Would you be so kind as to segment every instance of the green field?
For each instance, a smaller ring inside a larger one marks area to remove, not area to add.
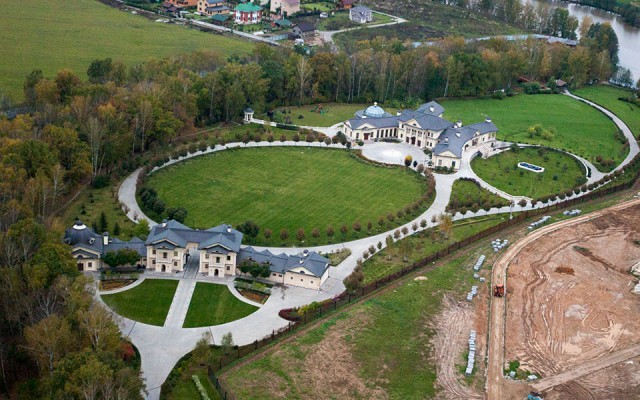
[[[628,90],[606,85],[600,85],[598,86],[587,86],[574,91],[574,94],[590,100],[610,110],[626,123],[637,138],[640,133],[640,107],[627,102],[619,100],[620,97],[629,97],[633,96],[633,92]]]
[[[332,240],[326,236],[326,228],[331,224],[335,231],[334,241],[366,235],[366,225],[370,220],[376,228],[385,230],[398,225],[400,220],[396,217],[391,225],[378,226],[377,219],[416,203],[426,191],[426,183],[414,172],[398,168],[379,167],[362,161],[347,151],[316,148],[274,148],[230,150],[185,161],[155,173],[148,178],[147,185],[156,189],[159,197],[170,207],[184,207],[188,210],[187,225],[206,229],[224,222],[237,225],[248,220],[256,222],[262,228],[257,242],[266,244],[297,243],[296,230],[304,228],[306,236],[305,243],[325,243]],[[362,231],[358,234],[350,229],[355,221],[361,222]],[[280,240],[281,229],[288,229],[289,240]],[[270,240],[263,238],[265,227],[274,232]],[[349,228],[348,235],[343,238],[339,228],[344,224]],[[316,239],[311,237],[313,228],[319,228],[320,236]],[[428,205],[424,204],[413,213],[420,212]],[[415,215],[409,215],[402,220],[412,219]]]
[[[0,63],[0,91],[8,94],[17,101],[23,99],[22,88],[25,77],[34,69],[42,69],[45,75],[51,77],[60,69],[69,68],[84,78],[89,65],[94,59],[110,57],[129,65],[156,58],[199,50],[216,51],[225,56],[250,52],[253,46],[250,42],[234,38],[205,33],[179,26],[154,22],[146,18],[118,10],[100,3],[96,0],[43,0],[33,1],[7,0],[2,2],[0,46],[4,62]]]
[[[430,351],[430,341],[434,334],[433,319],[441,310],[444,293],[462,301],[462,292],[472,285],[471,268],[478,254],[468,254],[452,260],[425,274],[428,279],[424,281],[409,281],[323,321],[319,326],[310,329],[283,345],[267,351],[256,359],[223,373],[222,377],[236,398],[248,399],[280,398],[295,399],[380,398],[401,399],[434,398],[437,392],[435,367]],[[333,372],[323,372],[323,367]]]
[[[147,279],[139,285],[133,288],[119,293],[101,296],[103,301],[118,314],[132,320],[152,325],[163,326],[170,307],[178,284],[178,280],[169,280]]]
[[[278,109],[279,111],[286,110],[291,112],[285,115],[290,115],[292,124],[306,126],[328,127],[338,123],[343,122],[354,117],[354,113],[359,110],[364,109],[373,104],[350,104],[328,103],[321,103],[324,112],[321,114],[317,112],[312,112],[319,104],[314,104],[298,107],[283,107]],[[395,115],[395,109],[385,109],[385,111]],[[298,117],[302,115],[302,120]]]
[[[596,158],[599,154],[605,159],[613,159],[616,166],[622,161],[628,152],[628,148],[616,139],[617,127],[604,114],[585,104],[563,95],[520,95],[513,97],[508,97],[502,100],[496,99],[446,100],[441,103],[446,109],[445,118],[452,121],[461,119],[466,125],[481,121],[489,116],[499,129],[498,139],[521,143],[538,144],[563,149],[583,157],[597,165]],[[541,124],[545,129],[554,128],[558,131],[550,141],[537,136],[530,138],[527,129],[536,124]]]
[[[450,199],[449,206],[452,209],[459,209],[463,207],[469,209],[475,204],[481,207],[488,205],[492,207],[500,207],[508,205],[510,204],[507,200],[484,189],[474,182],[466,180],[461,180],[459,179],[454,182]]]
[[[487,159],[477,158],[472,161],[472,168],[479,177],[491,185],[503,191],[512,195],[524,196],[536,199],[541,197],[565,192],[586,182],[580,179],[585,176],[584,166],[572,157],[556,151],[546,151],[536,148],[523,148],[517,152],[507,151]],[[545,168],[545,172],[537,173],[517,167],[517,162],[527,162]]]
[[[399,271],[410,264],[444,249],[453,243],[469,237],[481,231],[504,221],[507,216],[494,215],[490,216],[474,218],[460,221],[454,224],[451,234],[448,238],[444,238],[440,233],[438,228],[432,228],[419,234],[410,236],[405,240],[409,242],[410,250],[405,263],[403,250],[398,243],[390,248],[385,248],[363,264],[364,280],[365,284],[370,283]]]
[[[225,285],[197,282],[183,326],[185,328],[189,328],[218,325],[233,321],[244,317],[256,311],[258,308],[237,299],[228,289]]]

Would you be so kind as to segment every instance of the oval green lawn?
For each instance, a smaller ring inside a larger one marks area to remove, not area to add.
[[[452,121],[460,119],[466,124],[483,121],[488,115],[499,129],[498,136],[500,140],[522,143],[537,144],[566,150],[589,160],[597,166],[596,157],[600,155],[605,159],[613,159],[616,166],[622,161],[628,152],[628,147],[616,139],[617,127],[606,116],[590,106],[564,95],[521,95],[502,99],[491,99],[447,100],[441,103],[446,109],[445,117]],[[536,124],[540,124],[547,129],[554,127],[557,132],[553,140],[546,140],[536,136],[530,139],[527,129]],[[613,169],[613,166],[607,169],[598,167],[603,172]]]
[[[251,219],[260,226],[259,243],[281,244],[279,237],[281,229],[288,229],[291,244],[299,228],[304,228],[306,235],[306,244],[327,243],[326,227],[332,225],[335,230],[334,240],[342,240],[340,228],[344,223],[350,231],[346,239],[353,238],[352,224],[357,220],[362,224],[361,236],[366,234],[366,224],[370,220],[376,228],[379,217],[394,213],[419,200],[426,190],[426,184],[415,172],[397,168],[387,168],[369,164],[342,150],[301,147],[275,147],[229,150],[185,161],[159,171],[148,177],[147,184],[157,190],[158,196],[169,207],[185,207],[188,212],[186,225],[202,228],[207,228],[223,223],[235,225]],[[265,228],[272,230],[274,236],[267,243],[262,234]],[[316,241],[311,234],[314,228],[320,229],[320,236]],[[382,229],[391,228],[385,225]]]
[[[523,148],[517,152],[507,151],[487,159],[475,158],[472,162],[472,168],[479,177],[491,185],[511,195],[524,196],[535,199],[545,196],[563,193],[577,186],[579,179],[585,176],[584,168],[571,156],[554,151],[545,151],[542,156],[538,154],[539,148]],[[545,172],[537,173],[517,167],[517,162],[527,162],[545,168]]]

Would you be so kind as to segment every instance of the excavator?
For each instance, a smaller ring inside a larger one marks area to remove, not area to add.
[[[495,285],[493,289],[493,295],[496,297],[503,297],[504,295],[504,285],[502,284],[497,284],[499,285]]]

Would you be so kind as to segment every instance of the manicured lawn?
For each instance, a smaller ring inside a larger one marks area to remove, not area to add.
[[[606,85],[600,85],[596,86],[588,86],[574,91],[574,94],[583,97],[603,106],[613,112],[625,122],[638,138],[640,132],[640,107],[627,102],[619,100],[620,97],[630,97],[634,94],[629,90]]]
[[[233,321],[244,317],[256,311],[258,308],[237,299],[228,289],[225,285],[222,285],[198,282],[194,291],[185,320],[183,327],[189,328],[218,325]]]
[[[509,204],[509,202],[503,198],[492,193],[484,189],[474,182],[467,180],[456,180],[453,186],[449,204],[452,209],[458,209],[462,207],[469,208],[476,204],[481,207],[484,205],[489,204],[493,207],[501,207]]]
[[[472,285],[470,267],[477,255],[458,257],[425,274],[429,280],[421,281],[411,281],[337,314],[323,321],[319,326],[309,330],[283,346],[279,346],[250,362],[223,373],[222,377],[237,398],[248,399],[281,398],[294,399],[317,398],[380,398],[401,399],[434,398],[437,392],[435,366],[429,351],[431,337],[434,335],[432,319],[441,310],[443,296],[446,292],[462,300],[462,292]],[[316,369],[322,367],[331,368],[342,363],[346,365],[341,377],[327,376]],[[317,357],[326,357],[340,361],[319,361]]]
[[[311,3],[303,3],[301,4],[301,8],[310,11],[328,11],[333,10],[337,7],[334,3],[322,2],[315,2]]]
[[[491,185],[512,195],[518,195],[536,199],[544,196],[563,193],[586,182],[580,179],[585,176],[584,167],[573,158],[565,154],[553,151],[544,151],[540,155],[540,149],[534,148],[523,148],[517,152],[507,151],[487,159],[477,158],[472,161],[472,168],[477,175]],[[517,167],[517,162],[527,162],[545,168],[544,172],[537,173]]]
[[[391,249],[385,248],[363,264],[364,280],[365,284],[376,281],[400,270],[404,267],[410,264],[445,248],[451,244],[471,236],[483,230],[500,223],[507,217],[498,215],[482,217],[460,221],[454,224],[451,234],[447,240],[441,235],[437,228],[432,228],[422,233],[416,235],[412,235],[402,240],[408,240],[410,244],[410,252],[405,263],[401,248],[398,244],[394,245]]]
[[[139,285],[129,290],[114,294],[102,296],[103,301],[118,314],[130,319],[152,325],[160,326],[164,325],[165,320],[173,299],[178,284],[177,280],[147,279]]]
[[[200,394],[194,382],[191,378],[192,375],[197,375],[201,383],[207,392],[209,398],[213,400],[220,399],[220,396],[205,372],[201,372],[199,373],[194,373],[185,377],[185,379],[178,381],[169,394],[162,393],[164,399],[168,400],[173,399],[201,399]]]
[[[415,203],[426,193],[427,185],[416,173],[399,168],[384,168],[366,163],[344,150],[313,148],[273,148],[230,150],[182,162],[153,174],[146,183],[157,190],[159,197],[170,207],[185,207],[188,212],[186,224],[193,227],[208,228],[224,222],[234,226],[251,219],[261,227],[258,243],[268,244],[295,243],[300,245],[330,242],[325,229],[331,224],[335,231],[334,240],[343,240],[340,227],[344,224],[350,229],[346,239],[357,237],[351,228],[354,221],[360,221],[362,228],[360,236],[366,235],[366,222],[371,221],[376,229],[388,229],[400,223],[397,217],[390,225],[377,226],[378,219]],[[303,227],[306,237],[304,243],[296,241],[296,231]],[[265,227],[274,233],[269,241],[263,237]],[[289,240],[280,240],[281,229],[288,230]],[[313,228],[319,228],[320,236],[316,239],[311,236]],[[428,204],[424,204],[412,213],[417,216]],[[414,216],[404,216],[405,220]]]
[[[205,33],[180,26],[155,22],[143,17],[114,9],[95,0],[45,0],[33,1],[7,0],[2,2],[0,46],[3,50],[2,58],[5,62],[0,63],[0,91],[7,93],[18,101],[22,99],[22,85],[26,76],[34,69],[42,69],[45,75],[52,78],[58,70],[68,67],[84,79],[89,64],[95,59],[109,57],[129,65],[156,58],[199,50],[219,52],[223,56],[248,54],[253,47],[252,43],[237,38]]]
[[[299,107],[283,107],[278,110],[287,110],[291,112],[286,114],[291,117],[291,123],[298,125],[325,127],[331,126],[337,123],[343,122],[350,118],[354,118],[354,113],[373,104],[350,104],[328,103],[322,103],[323,110],[323,114],[316,112],[312,112],[319,104],[312,104]],[[381,105],[388,112],[395,115],[395,109],[388,109]],[[301,114],[303,118],[298,118]]]
[[[161,395],[161,399],[166,400],[200,399],[200,395],[192,378],[193,375],[197,375],[200,381],[205,388],[211,400],[221,400],[220,395],[207,375],[207,366],[200,365],[197,360],[193,358],[190,352],[185,358],[176,365],[167,379],[162,386]],[[209,358],[205,364],[215,365],[219,362],[219,358],[223,352],[219,347],[210,347]]]
[[[583,157],[596,164],[596,158],[599,154],[605,159],[613,159],[616,166],[622,161],[628,152],[628,148],[615,138],[617,127],[603,114],[583,103],[562,95],[520,95],[503,99],[443,100],[442,104],[446,109],[444,117],[452,121],[461,119],[465,125],[484,120],[488,115],[499,129],[498,139],[521,143],[538,144],[563,149]],[[545,129],[554,128],[558,131],[550,141],[538,136],[530,138],[527,129],[536,124],[541,124]]]

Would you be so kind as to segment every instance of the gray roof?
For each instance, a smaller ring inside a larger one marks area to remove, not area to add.
[[[145,245],[156,245],[168,241],[179,247],[185,247],[189,243],[197,243],[200,250],[219,245],[231,251],[238,252],[242,241],[242,233],[225,224],[214,227],[207,230],[199,230],[190,228],[174,220],[170,220],[165,223],[154,226],[151,231],[146,241]]]
[[[79,220],[74,223],[73,227],[65,230],[64,242],[74,248],[73,254],[91,258],[95,257],[95,253],[100,254],[101,257],[108,252],[116,252],[122,249],[131,249],[137,251],[142,257],[146,257],[146,249],[144,241],[136,237],[128,241],[123,241],[117,238],[108,237],[108,244],[104,244],[104,235],[109,236],[106,232],[102,235],[96,233]]]
[[[116,252],[123,249],[128,249],[137,251],[141,257],[146,257],[146,247],[144,241],[136,237],[135,237],[128,241],[123,241],[117,238],[109,239],[109,243],[104,247],[104,253],[111,252]]]
[[[461,157],[464,145],[473,138],[476,133],[484,134],[492,132],[497,132],[498,128],[489,120],[483,122],[474,124],[467,126],[458,128],[454,127],[449,128],[440,135],[438,144],[433,149],[434,154],[438,155],[448,151],[452,152],[457,157]]]
[[[359,5],[353,8],[350,10],[356,13],[360,13],[364,14],[365,13],[369,13],[373,11],[371,9],[367,7],[362,5]]]
[[[406,122],[415,119],[418,125],[422,129],[436,131],[441,131],[454,125],[453,123],[440,117],[436,115],[430,114],[426,114],[422,112],[418,111],[413,111],[405,110],[399,117],[399,121]]]
[[[268,250],[259,251],[249,246],[241,250],[239,254],[240,262],[249,259],[261,263],[268,263],[272,272],[283,273],[298,267],[303,267],[317,277],[322,277],[329,266],[329,260],[316,252],[310,252],[297,255],[276,254],[272,253]]]
[[[352,129],[358,129],[365,124],[369,124],[377,128],[389,128],[398,127],[398,117],[391,116],[386,118],[356,118],[348,120],[349,123]]]
[[[434,101],[430,101],[432,102],[425,103],[419,106],[416,111],[418,111],[429,114],[433,115],[438,116],[444,113],[445,110],[443,106],[442,106],[438,103]]]
[[[306,22],[298,22],[297,24],[296,22],[296,27],[302,32],[312,32],[316,30],[316,28],[313,24]]]

